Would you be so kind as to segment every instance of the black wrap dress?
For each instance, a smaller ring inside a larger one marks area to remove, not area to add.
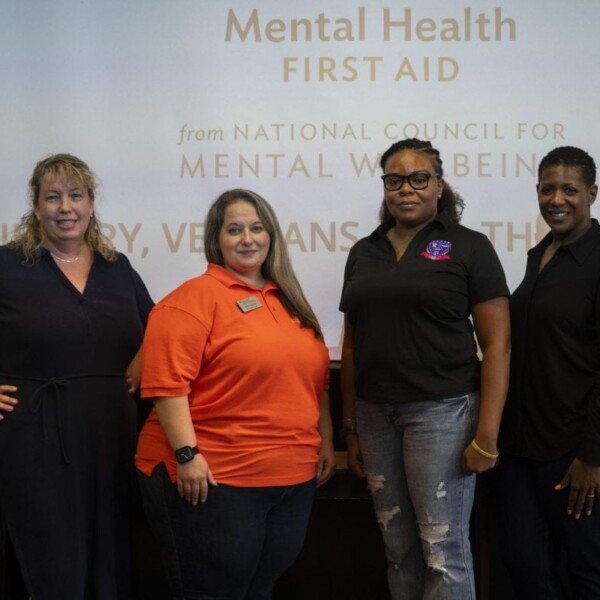
[[[136,439],[136,406],[126,387],[125,371],[141,345],[144,326],[153,303],[143,283],[123,254],[110,264],[96,253],[83,294],[69,282],[47,251],[42,249],[38,263],[26,266],[22,254],[4,245],[0,250],[0,383],[17,385],[19,405],[0,422],[0,516],[13,543],[28,590],[36,600],[130,600],[130,515],[133,487],[133,461]]]

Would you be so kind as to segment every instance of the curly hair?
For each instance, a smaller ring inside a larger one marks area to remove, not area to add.
[[[270,244],[267,257],[261,268],[262,274],[265,278],[274,282],[279,288],[282,303],[290,315],[298,318],[302,326],[313,330],[316,337],[322,340],[323,336],[319,323],[303,292],[292,267],[287,248],[279,223],[274,211],[267,201],[258,194],[252,191],[244,189],[232,189],[221,194],[210,207],[205,223],[204,250],[207,261],[225,267],[223,256],[219,244],[219,234],[223,226],[227,207],[240,201],[248,202],[254,207],[261,222],[270,237]]]
[[[541,178],[542,173],[545,169],[557,166],[562,166],[578,168],[581,170],[582,179],[588,187],[595,184],[596,178],[596,166],[593,158],[586,152],[579,148],[571,146],[563,146],[557,147],[550,151],[540,162],[538,168],[538,182]]]
[[[443,163],[438,150],[434,148],[429,141],[424,141],[414,138],[399,141],[391,145],[382,155],[380,161],[380,167],[385,173],[385,166],[389,158],[397,153],[407,150],[424,153],[429,157],[437,174],[442,178],[444,174],[443,169]],[[465,206],[464,201],[458,193],[454,191],[448,183],[444,182],[444,187],[440,198],[437,205],[438,212],[443,212],[450,217],[452,222],[459,223]],[[383,223],[393,218],[383,201],[379,214],[380,222]]]
[[[31,208],[20,220],[14,231],[10,245],[22,252],[28,262],[36,262],[39,257],[39,249],[44,246],[45,240],[44,233],[35,212],[39,205],[39,195],[43,180],[47,177],[80,183],[87,191],[90,200],[94,203],[96,190],[98,185],[96,177],[86,163],[73,155],[62,153],[52,155],[38,162],[35,167],[29,183],[29,188]],[[101,225],[94,211],[88,227],[84,235],[84,241],[107,261],[114,262],[118,256],[113,243],[101,232]]]

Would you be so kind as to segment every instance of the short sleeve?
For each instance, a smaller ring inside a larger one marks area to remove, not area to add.
[[[347,311],[346,300],[346,290],[348,285],[351,280],[356,260],[357,244],[351,248],[345,265],[344,274],[343,286],[339,306],[339,310],[344,313]]]
[[[468,271],[469,296],[471,305],[481,303],[498,297],[509,296],[510,294],[506,281],[504,270],[493,246],[487,237],[482,234],[478,234],[478,240],[473,246],[473,251]]]
[[[195,316],[179,308],[160,305],[151,310],[142,348],[142,379],[141,394],[143,398],[189,395],[192,383],[197,377],[201,367],[204,350],[208,337],[208,330]]]
[[[132,281],[138,313],[145,328],[148,318],[148,316],[154,305],[154,303],[141,277],[133,267],[127,257],[121,253],[119,253],[118,258],[128,267],[132,280]]]

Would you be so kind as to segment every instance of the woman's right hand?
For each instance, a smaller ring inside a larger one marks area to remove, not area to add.
[[[349,469],[359,478],[364,478],[365,475],[358,436],[355,434],[348,434],[345,436],[345,440],[347,451],[347,461]]]
[[[193,459],[183,464],[177,464],[177,488],[179,495],[196,507],[199,501],[203,504],[207,498],[209,485],[218,486],[214,478],[207,462],[201,454],[196,454]]]
[[[15,397],[7,395],[7,394],[16,392],[18,388],[14,386],[10,385],[0,384],[0,411],[12,412],[14,408],[18,403],[18,401]],[[0,412],[0,420],[4,419],[4,415]]]

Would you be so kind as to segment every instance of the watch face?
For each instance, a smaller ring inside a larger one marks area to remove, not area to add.
[[[184,448],[177,451],[177,458],[180,462],[183,461],[189,461],[192,457],[191,452],[189,448]]]
[[[199,453],[198,448],[184,447],[176,450],[175,453],[176,459],[179,464],[183,464],[192,460],[195,455]]]

